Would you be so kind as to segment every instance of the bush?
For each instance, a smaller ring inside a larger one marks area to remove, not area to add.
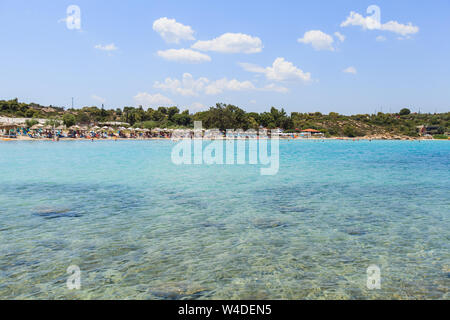
[[[70,114],[65,114],[63,117],[63,122],[66,127],[70,127],[76,124],[76,119],[74,115]]]
[[[364,133],[355,128],[350,126],[346,126],[343,131],[345,136],[352,138],[355,137],[364,136]]]
[[[434,139],[443,140],[448,140],[449,137],[443,134],[437,134],[439,135],[434,135],[433,137]]]
[[[399,114],[403,116],[404,115],[409,115],[411,113],[410,109],[406,108],[403,108],[400,112]]]
[[[32,120],[26,120],[26,122],[25,122],[27,127],[30,128],[39,123],[40,122],[34,119],[30,119]]]

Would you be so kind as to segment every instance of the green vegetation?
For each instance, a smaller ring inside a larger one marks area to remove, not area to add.
[[[450,138],[446,135],[442,134],[438,135],[433,135],[433,138],[435,139],[439,139],[446,140]]]
[[[51,118],[53,119],[48,119],[45,123],[46,126],[57,127],[61,125],[62,123],[62,121],[55,119]]]
[[[40,122],[34,119],[28,119],[30,120],[26,120],[26,122],[25,122],[27,127],[30,128],[39,123]]]
[[[202,121],[205,128],[232,129],[241,128],[246,130],[251,128],[256,129],[263,127],[271,129],[280,127],[288,132],[299,132],[305,129],[315,129],[321,131],[327,137],[335,136],[358,137],[369,135],[394,135],[415,137],[419,135],[418,126],[431,126],[436,127],[436,134],[445,136],[450,127],[450,112],[439,114],[423,114],[411,113],[410,109],[404,108],[397,113],[360,114],[347,116],[332,112],[326,115],[319,112],[311,113],[292,112],[289,116],[284,110],[273,107],[268,112],[258,113],[245,111],[237,106],[224,104],[217,104],[208,110],[192,114],[188,110],[182,111],[177,107],[160,107],[156,109],[150,108],[146,110],[141,106],[136,108],[128,107],[105,110],[94,106],[77,109],[68,109],[52,106],[45,107],[34,103],[26,104],[16,100],[0,101],[0,116],[51,119],[55,125],[62,123],[69,127],[76,124],[80,125],[97,124],[108,122],[125,122],[131,126],[150,129],[158,128],[178,128],[193,127],[194,121]],[[34,120],[29,120],[30,124]]]
[[[403,116],[411,114],[411,111],[407,108],[402,108],[404,109],[400,110],[399,115]]]
[[[62,116],[62,120],[65,126],[66,125],[68,127],[72,126],[76,124],[76,118],[73,114],[67,113]]]

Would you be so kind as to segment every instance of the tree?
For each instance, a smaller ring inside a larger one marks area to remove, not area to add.
[[[61,125],[61,122],[59,120],[55,119],[48,119],[45,123],[45,125],[53,127],[57,127]]]
[[[72,114],[64,114],[63,118],[63,122],[66,127],[70,127],[76,124],[76,119],[74,115]]]
[[[248,126],[248,123],[245,111],[233,105],[217,104],[216,107],[211,107],[209,111],[202,113],[201,117],[204,122],[204,126],[209,129],[214,128],[222,130],[233,129],[242,129],[247,130]]]
[[[187,127],[191,125],[192,120],[188,110],[186,110],[181,113],[182,114],[177,113],[172,116],[171,119],[174,123],[180,126],[184,126]]]
[[[399,113],[401,116],[408,115],[411,113],[410,109],[406,108],[402,108],[404,109],[401,109],[400,113]]]
[[[39,123],[40,122],[34,119],[30,119],[32,120],[26,120],[25,122],[27,127],[30,128]]]
[[[173,117],[174,115],[179,114],[180,110],[176,107],[171,107],[167,109],[167,113],[169,121],[173,121]]]

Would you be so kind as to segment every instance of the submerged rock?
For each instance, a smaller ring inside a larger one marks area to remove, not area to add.
[[[203,222],[200,226],[204,228],[216,228],[220,230],[224,230],[226,229],[226,225],[223,223]]]
[[[281,207],[279,211],[283,213],[300,213],[311,212],[312,210],[311,208],[299,207],[283,207],[282,209]]]
[[[289,224],[285,222],[279,220],[271,219],[257,219],[252,222],[253,226],[259,229],[281,228],[284,228],[288,226]]]
[[[199,299],[205,297],[210,291],[200,286],[188,286],[181,284],[177,286],[168,284],[168,286],[160,287],[154,289],[154,290],[150,289],[149,292],[152,296],[166,300],[184,300],[189,299],[187,300]]]
[[[70,210],[71,209],[65,208],[55,208],[50,207],[46,208],[39,208],[34,210],[33,215],[42,217],[48,219],[52,219],[66,217],[80,217],[81,215]]]
[[[365,230],[357,229],[349,229],[345,231],[347,234],[356,236],[365,235],[367,232]]]

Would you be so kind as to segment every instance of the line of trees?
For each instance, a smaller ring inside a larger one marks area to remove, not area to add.
[[[290,132],[298,131],[309,128],[318,130],[329,136],[346,136],[353,137],[386,132],[411,136],[418,135],[417,126],[422,125],[437,126],[439,133],[448,132],[450,127],[450,112],[439,114],[416,114],[405,108],[396,113],[362,114],[347,116],[332,112],[326,115],[319,112],[311,113],[304,113],[294,112],[287,114],[284,109],[279,109],[272,107],[269,111],[260,113],[252,112],[247,112],[237,106],[219,103],[207,110],[191,114],[188,110],[181,111],[178,107],[160,107],[156,109],[139,107],[128,107],[113,109],[107,109],[95,107],[86,107],[79,109],[67,109],[51,106],[47,107],[32,103],[31,104],[21,103],[15,100],[0,101],[0,115],[17,117],[36,118],[44,118],[62,121],[66,126],[95,124],[113,121],[125,122],[131,126],[150,129],[157,128],[188,128],[193,127],[194,121],[202,121],[205,128],[232,129],[242,128],[246,130],[250,128],[257,129],[261,127],[272,129],[280,128]]]

